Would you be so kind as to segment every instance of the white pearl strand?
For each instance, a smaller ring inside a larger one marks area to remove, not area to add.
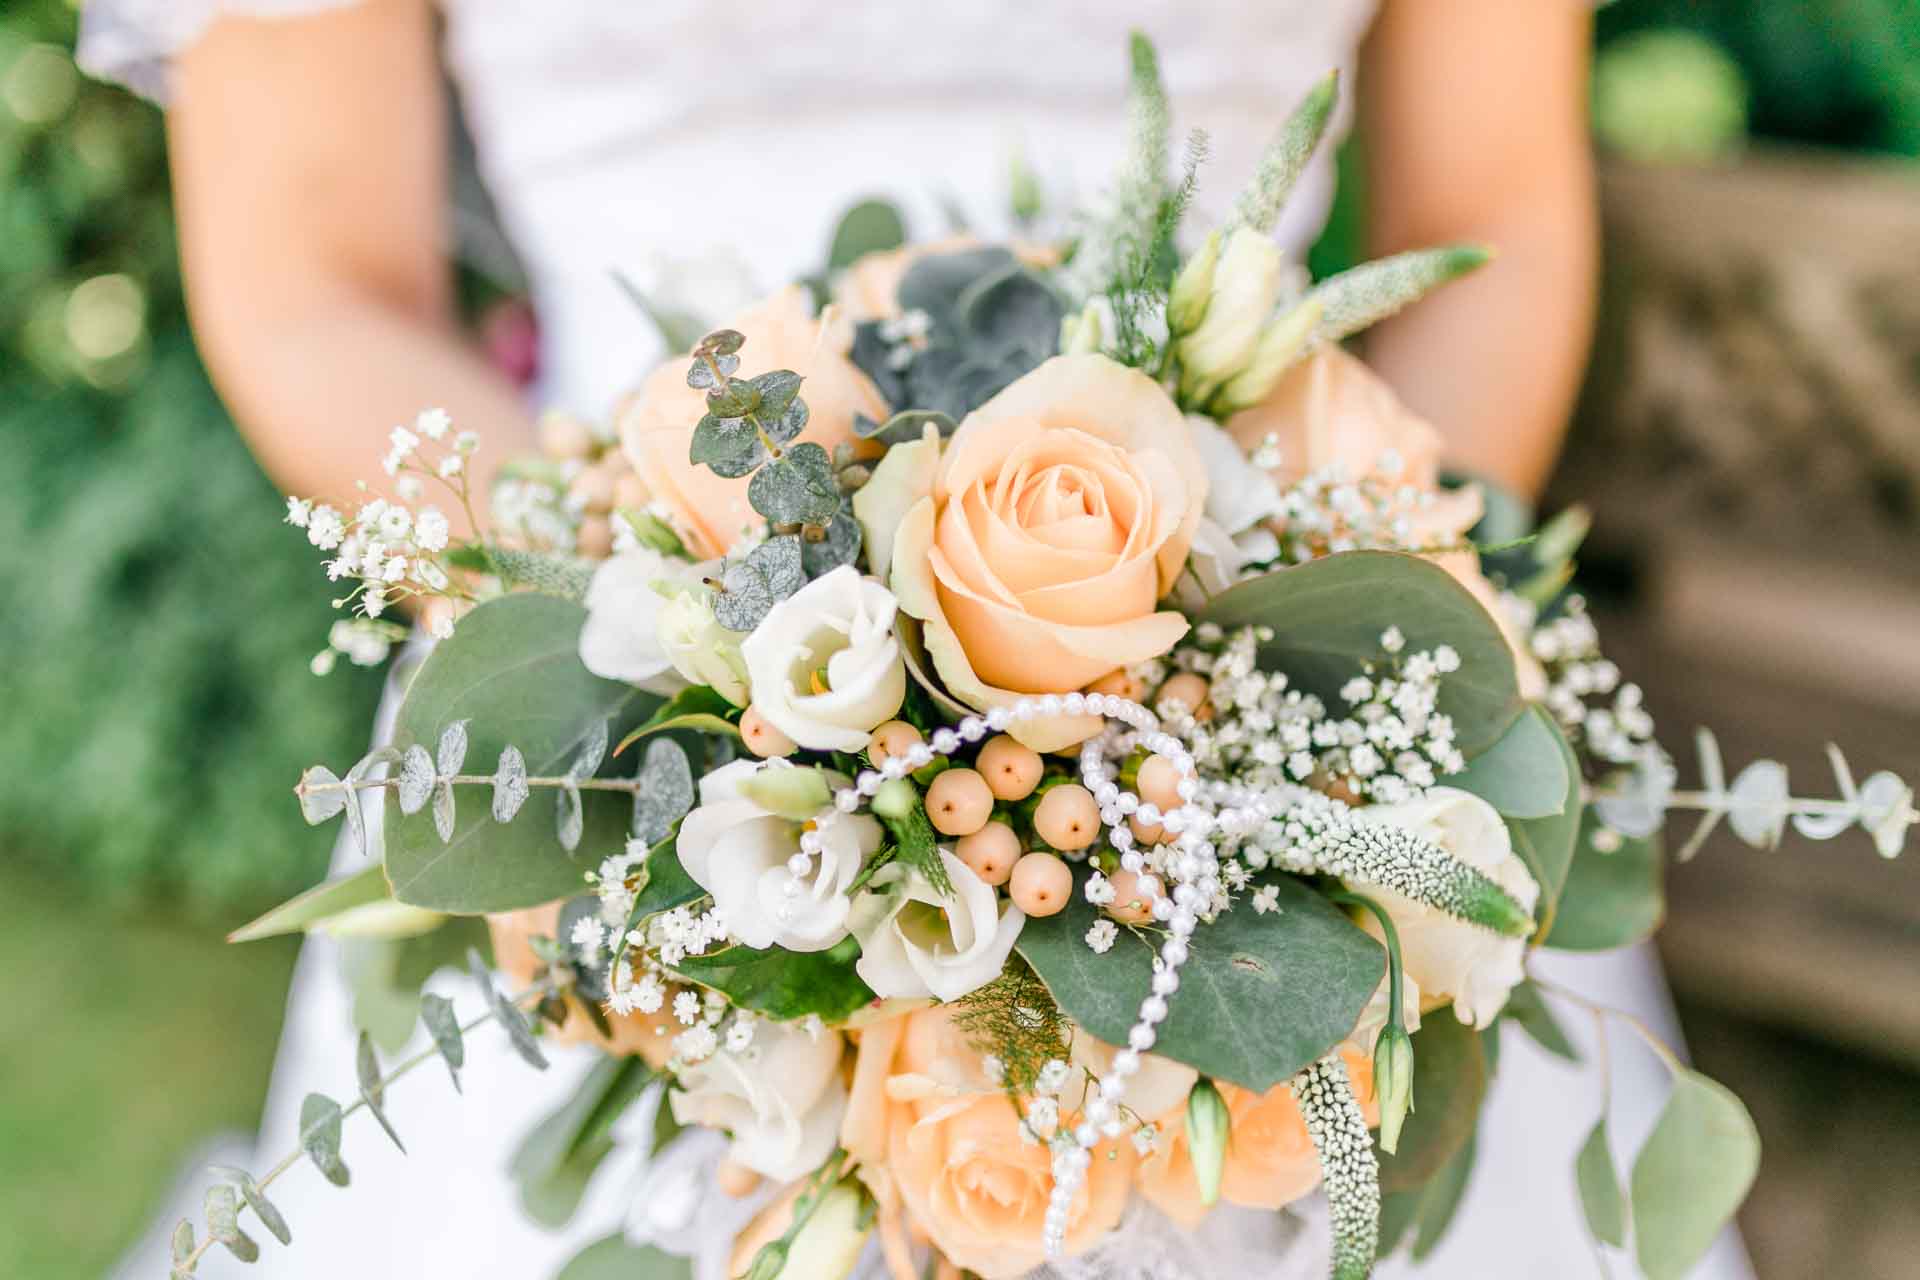
[[[1178,739],[1161,731],[1157,718],[1147,707],[1116,695],[1073,693],[1030,697],[965,719],[881,763],[879,770],[863,770],[853,784],[836,790],[832,801],[838,813],[853,814],[885,785],[981,739],[1029,719],[1091,714],[1117,721],[1134,732],[1116,735],[1111,725],[1082,744],[1079,769],[1124,868],[1138,876],[1138,890],[1151,901],[1152,916],[1169,928],[1149,994],[1142,1001],[1136,1023],[1087,1102],[1080,1123],[1057,1141],[1053,1162],[1054,1183],[1044,1223],[1043,1244],[1049,1259],[1062,1253],[1071,1208],[1091,1163],[1091,1150],[1103,1136],[1117,1136],[1125,1129],[1116,1104],[1156,1038],[1155,1027],[1164,1020],[1202,908],[1220,894],[1219,863],[1208,833],[1245,831],[1272,816],[1271,802],[1265,796],[1219,782],[1202,785],[1192,756]],[[1167,813],[1118,786],[1106,758],[1111,749],[1123,754],[1137,744],[1175,766],[1182,805]],[[1129,817],[1160,826],[1174,838],[1171,896],[1164,894],[1159,878],[1148,871],[1146,855],[1134,847]],[[799,851],[788,860],[787,899],[799,897],[821,847],[818,832],[803,832]],[[1203,793],[1217,808],[1215,812],[1197,803]]]

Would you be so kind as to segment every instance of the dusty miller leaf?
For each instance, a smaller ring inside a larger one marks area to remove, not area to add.
[[[530,794],[526,765],[519,750],[509,744],[501,753],[493,781],[492,815],[495,822],[504,823],[510,822]]]
[[[426,803],[432,791],[435,780],[434,761],[424,746],[414,744],[408,748],[403,756],[397,790],[397,801],[402,813],[410,815],[418,812]]]
[[[665,838],[675,825],[694,806],[695,790],[691,767],[684,751],[678,744],[667,738],[656,738],[648,745],[638,777],[640,786],[634,795],[633,835],[650,846]]]
[[[451,1001],[437,994],[428,993],[421,995],[421,1017],[440,1055],[445,1062],[456,1091],[460,1091],[459,1069],[464,1065],[464,1042],[460,1026]]]

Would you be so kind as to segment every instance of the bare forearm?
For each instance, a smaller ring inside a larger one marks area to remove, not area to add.
[[[1482,476],[1529,498],[1539,495],[1551,473],[1580,384],[1590,338],[1595,255],[1591,221],[1578,218],[1549,223],[1522,214],[1505,226],[1495,221],[1452,238],[1477,240],[1495,247],[1497,259],[1473,277],[1451,285],[1372,332],[1367,341],[1367,357],[1413,409],[1439,426],[1447,440],[1449,461],[1470,474]]]
[[[485,445],[473,461],[483,494],[485,477],[501,460],[531,444],[532,425],[515,389],[449,326],[425,320],[371,298],[340,297],[285,310],[254,323],[230,354],[207,324],[201,326],[218,385],[262,465],[285,492],[349,503],[357,500],[356,481],[382,479],[377,466],[393,426],[408,423],[424,408],[445,408],[459,429],[480,432]]]

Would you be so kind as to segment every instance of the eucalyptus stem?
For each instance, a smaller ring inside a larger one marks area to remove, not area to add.
[[[1528,975],[1538,988],[1580,1007],[1599,1018],[1610,1017],[1617,1019],[1634,1031],[1662,1061],[1672,1074],[1678,1076],[1687,1069],[1675,1051],[1637,1016],[1623,1009],[1600,1004],[1556,983],[1533,974]],[[1600,1038],[1604,1046],[1604,1032]]]
[[[340,1109],[339,1114],[301,1132],[294,1148],[254,1183],[256,1191],[263,1192],[307,1156],[306,1145],[314,1130],[325,1125],[339,1123],[368,1106],[368,1091],[363,1091],[358,1098]],[[438,1045],[431,1046],[402,1061],[380,1079],[377,1092],[382,1092],[423,1064],[440,1056]],[[176,1275],[192,1275],[200,1260],[221,1239],[210,1231],[185,1257],[173,1264]],[[507,998],[507,1004],[514,1006],[549,995],[558,989],[558,983],[548,980]],[[460,1028],[463,1035],[495,1019],[500,1010],[490,1007],[486,1012],[462,1024]],[[236,1205],[236,1218],[251,1207],[250,1201],[244,1198]]]
[[[586,791],[609,791],[636,794],[643,788],[641,779],[586,777],[542,776],[525,778],[526,784],[531,787],[571,787]],[[303,780],[294,788],[296,796],[303,797],[331,791],[358,791],[394,788],[400,786],[400,778],[384,778],[338,779],[331,781],[310,783]],[[495,779],[488,775],[453,774],[440,776],[434,781],[460,785],[494,785]]]

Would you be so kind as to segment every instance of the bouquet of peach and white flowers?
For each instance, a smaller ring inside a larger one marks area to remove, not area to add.
[[[1483,558],[1484,490],[1440,475],[1437,439],[1340,342],[1485,258],[1465,247],[1405,254],[1311,284],[1284,262],[1269,232],[1329,117],[1330,79],[1287,120],[1230,220],[1179,252],[1200,148],[1172,181],[1158,75],[1136,46],[1133,160],[1070,246],[907,243],[885,207],[864,205],[843,224],[830,270],[711,329],[647,379],[609,433],[550,419],[544,456],[507,467],[480,524],[466,477],[475,442],[437,413],[394,433],[389,490],[352,511],[295,500],[291,508],[355,607],[320,660],[377,661],[403,633],[385,612],[411,597],[438,641],[407,683],[392,740],[339,775],[316,765],[297,788],[310,822],[341,815],[382,861],[284,906],[249,931],[419,932],[484,914],[506,996],[478,957],[488,1018],[537,1066],[546,1040],[591,1040],[609,1054],[520,1175],[580,1186],[628,1106],[655,1106],[655,1169],[711,1186],[692,1226],[636,1225],[603,1247],[632,1276],[840,1277],[860,1263],[899,1276],[1130,1275],[1232,1214],[1234,1247],[1359,1277],[1415,1222],[1431,1238],[1456,1200],[1486,1079],[1483,1036],[1502,1020],[1557,1038],[1527,959],[1532,947],[1611,948],[1644,938],[1660,916],[1662,815],[1695,807],[1757,844],[1862,825],[1890,856],[1916,818],[1910,789],[1882,773],[1830,800],[1796,800],[1766,761],[1728,783],[1706,738],[1701,790],[1681,793],[1634,687],[1606,660],[1569,577],[1579,518],[1503,534]],[[1744,1194],[1758,1150],[1739,1102],[1675,1062],[1675,1095],[1622,1190],[1600,1123],[1578,1175],[1594,1233],[1664,1276],[1689,1266]],[[216,1243],[251,1254],[241,1209],[286,1237],[263,1181],[233,1170],[210,1194],[207,1238],[182,1224],[180,1274]],[[358,1101],[307,1100],[304,1152],[339,1182],[344,1113],[384,1110],[393,1076],[363,1040]],[[459,1068],[466,1028],[445,999],[427,997],[421,1016],[439,1054]],[[1323,1197],[1328,1227],[1276,1236],[1271,1212]],[[465,510],[468,537],[422,495],[441,484]]]

